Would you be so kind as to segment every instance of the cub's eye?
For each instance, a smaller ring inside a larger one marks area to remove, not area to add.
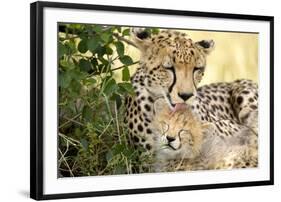
[[[169,131],[169,125],[167,123],[163,122],[161,122],[162,129],[162,133],[165,134]]]
[[[181,138],[182,135],[186,135],[190,134],[190,130],[181,129],[178,133],[178,134]]]

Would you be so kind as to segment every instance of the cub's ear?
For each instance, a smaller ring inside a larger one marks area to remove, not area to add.
[[[155,116],[159,118],[158,122],[159,121],[162,119],[164,120],[168,117],[169,117],[171,113],[171,108],[170,110],[169,106],[164,98],[158,98],[154,103],[154,110]]]
[[[144,50],[144,51],[150,46],[151,42],[151,34],[144,28],[133,28],[131,31],[132,39],[133,37],[134,41],[139,49]]]
[[[199,50],[203,50],[205,54],[208,54],[214,50],[215,44],[213,40],[203,40],[199,41],[195,43],[196,45],[199,49]]]

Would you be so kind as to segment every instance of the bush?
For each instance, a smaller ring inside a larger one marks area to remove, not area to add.
[[[59,24],[59,37],[58,46],[59,66],[58,70],[59,76],[58,82],[59,88],[59,133],[58,164],[60,177],[123,174],[150,172],[151,156],[142,152],[140,148],[134,148],[130,141],[125,125],[123,123],[125,109],[123,105],[125,97],[129,95],[134,95],[134,91],[130,82],[130,66],[138,63],[125,53],[126,46],[134,44],[128,44],[129,28],[116,26],[87,25],[81,24]],[[117,72],[122,78],[118,79]],[[153,32],[158,31],[153,28]],[[116,64],[122,64],[117,67]]]

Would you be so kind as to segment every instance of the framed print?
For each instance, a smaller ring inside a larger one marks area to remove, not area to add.
[[[31,165],[31,197],[35,200],[81,197],[191,190],[266,185],[273,184],[273,44],[274,17],[264,16],[124,7],[50,2],[36,2],[31,4]]]

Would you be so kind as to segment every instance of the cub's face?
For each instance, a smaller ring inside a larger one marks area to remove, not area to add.
[[[159,129],[159,149],[164,158],[193,158],[198,155],[201,148],[205,131],[211,126],[207,123],[202,123],[198,118],[192,111],[188,105],[185,107],[173,112],[162,104],[161,106],[158,101],[156,109],[157,110],[155,122],[157,122]]]
[[[149,35],[145,30],[136,28],[132,30],[133,37],[141,53],[141,61],[143,64],[145,74],[144,86],[148,89],[150,93],[155,95],[155,97],[165,96],[170,102],[172,106],[178,103],[184,103],[196,93],[196,87],[201,80],[205,70],[207,56],[214,48],[214,40],[205,40],[194,42],[184,33],[174,31],[164,30],[155,35]]]

